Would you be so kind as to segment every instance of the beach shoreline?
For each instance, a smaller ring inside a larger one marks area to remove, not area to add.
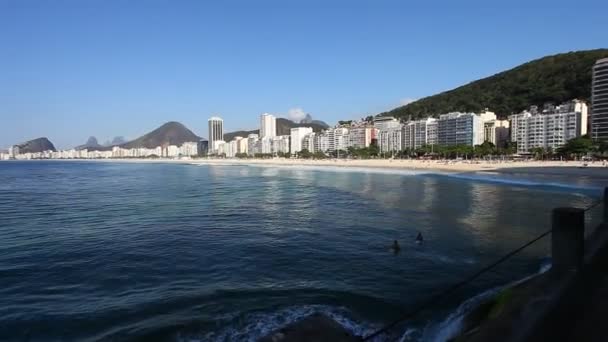
[[[510,174],[533,174],[579,176],[608,179],[608,167],[602,162],[560,161],[519,161],[447,160],[387,159],[321,159],[317,160],[305,159],[288,159],[282,158],[264,159],[166,159],[70,159],[48,160],[52,161],[117,162],[132,163],[168,163],[202,165],[219,166],[263,166],[268,167],[272,166],[289,167],[313,167],[318,168],[329,167],[366,169],[366,168],[390,170],[439,172],[448,173],[461,173],[492,172]]]

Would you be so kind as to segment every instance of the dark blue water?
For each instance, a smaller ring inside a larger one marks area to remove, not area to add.
[[[358,334],[365,334],[398,316],[401,312],[483,266],[549,228],[550,209],[559,206],[583,206],[592,202],[600,184],[585,180],[546,178],[525,179],[495,175],[459,176],[399,174],[263,167],[48,161],[50,162],[0,162],[0,340],[189,340],[229,341],[254,340],[273,329],[314,312],[327,313]],[[486,290],[537,272],[541,259],[548,254],[547,241],[542,241],[448,300],[381,339],[399,338],[407,331],[405,340],[437,340],[444,321],[464,300]],[[402,253],[393,256],[387,248],[394,239],[401,241]],[[427,241],[420,247],[413,242],[419,230]]]

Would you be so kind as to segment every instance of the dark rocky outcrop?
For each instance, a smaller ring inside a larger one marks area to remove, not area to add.
[[[155,130],[127,143],[120,145],[120,147],[129,149],[132,148],[154,148],[165,145],[181,145],[185,142],[198,142],[201,138],[188,129],[182,123],[172,121],[164,124]]]
[[[16,145],[19,148],[19,153],[37,153],[45,151],[56,151],[56,149],[52,142],[46,137],[43,137],[35,139]]]

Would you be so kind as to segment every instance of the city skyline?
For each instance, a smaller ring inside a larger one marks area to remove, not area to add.
[[[331,124],[341,119],[354,119],[391,109],[409,101],[441,92],[544,56],[563,52],[596,48],[608,26],[603,16],[605,5],[595,3],[593,11],[585,11],[584,25],[547,25],[540,18],[549,16],[558,21],[571,22],[575,17],[570,3],[542,2],[526,5],[525,10],[515,4],[489,4],[481,2],[448,3],[441,6],[418,4],[348,2],[291,4],[272,2],[228,6],[183,2],[180,6],[158,3],[148,5],[107,2],[100,4],[69,1],[58,3],[1,2],[0,7],[0,39],[7,48],[0,64],[0,118],[0,148],[46,135],[61,149],[83,144],[89,136],[97,136],[101,142],[118,135],[132,139],[167,121],[180,121],[204,137],[209,115],[218,114],[227,121],[226,132],[256,128],[259,113],[268,112],[278,117],[299,118],[306,113]]]

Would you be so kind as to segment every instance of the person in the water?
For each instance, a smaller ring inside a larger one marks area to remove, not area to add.
[[[394,240],[393,245],[392,243],[391,249],[395,254],[399,253],[400,249],[400,248],[399,244],[397,240]]]
[[[416,243],[419,244],[423,243],[424,240],[422,235],[421,232],[418,232],[418,234],[416,238]]]

